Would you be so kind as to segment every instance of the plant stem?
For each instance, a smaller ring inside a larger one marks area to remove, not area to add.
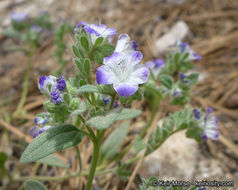
[[[104,134],[105,131],[101,131],[97,130],[97,133],[96,142],[94,142],[94,150],[92,158],[92,161],[89,173],[88,180],[86,186],[86,190],[90,190],[91,188],[92,183],[95,173],[98,160],[99,156],[100,148],[101,144]]]
[[[77,153],[79,163],[80,169],[79,171],[81,172],[82,170],[82,161],[80,152],[78,147],[76,144],[75,148]]]
[[[113,108],[116,97],[116,94],[112,96],[110,107],[109,109],[111,110]]]
[[[27,64],[27,69],[24,77],[23,90],[21,96],[21,98],[15,111],[13,114],[13,118],[17,117],[20,114],[25,103],[28,91],[29,81],[29,75],[32,63],[32,59],[33,53],[31,53],[30,52],[29,57]]]

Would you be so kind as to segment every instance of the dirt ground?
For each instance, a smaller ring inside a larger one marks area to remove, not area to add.
[[[182,20],[188,24],[190,32],[185,39],[202,58],[201,62],[196,62],[194,70],[200,73],[199,83],[192,89],[190,105],[199,106],[205,109],[208,105],[214,109],[219,122],[220,137],[218,141],[208,141],[201,144],[186,139],[183,133],[177,134],[169,140],[167,144],[144,161],[138,171],[141,176],[148,176],[155,175],[163,179],[182,179],[190,180],[194,179],[221,180],[233,180],[236,186],[230,189],[238,189],[238,50],[238,0],[188,0],[178,5],[179,1],[165,0],[94,0],[66,0],[2,0],[0,4],[0,33],[10,25],[10,11],[23,11],[33,15],[43,11],[48,11],[55,22],[59,22],[61,19],[69,21],[73,24],[83,21],[94,23],[100,22],[117,29],[119,33],[127,33],[139,44],[139,50],[143,52],[144,61],[157,57],[164,57],[158,54],[154,42],[169,30],[177,21]],[[31,140],[27,133],[34,124],[34,115],[42,111],[42,104],[45,100],[37,88],[37,82],[40,76],[49,74],[58,67],[56,61],[52,55],[56,48],[53,44],[53,35],[49,34],[39,48],[34,59],[30,75],[29,93],[23,109],[27,113],[14,121],[9,119],[15,109],[20,97],[26,68],[26,56],[20,52],[10,53],[6,51],[6,47],[19,43],[0,34],[0,144],[0,151],[7,152],[8,156],[7,166],[15,176],[43,175],[63,176],[67,173],[63,169],[49,168],[44,165],[22,164],[18,163],[21,154],[26,146]],[[124,189],[128,181],[121,180],[114,174],[108,174],[102,177],[97,177],[94,183],[95,190],[120,190]],[[66,190],[81,189],[86,181],[85,176],[64,181],[45,182],[45,184],[49,189]],[[68,62],[67,67],[64,72],[64,76],[70,76],[74,74],[73,55],[71,48],[73,41],[72,35],[67,35],[65,39],[68,47],[64,57]],[[83,155],[82,158],[85,169],[89,168],[89,162],[92,150],[92,145],[85,138],[79,147]],[[72,165],[70,170],[75,171],[79,168],[74,151],[70,149],[60,153],[67,160],[71,158]],[[138,126],[132,125],[131,131],[144,125],[149,112],[145,102],[131,106],[135,108],[145,107],[144,113],[139,120]],[[1,183],[3,189],[9,190],[22,189],[22,180],[10,182],[5,178]],[[177,111],[178,107],[164,105],[158,110],[162,118],[169,112]],[[136,135],[131,132],[125,143],[130,143]],[[133,183],[131,189],[138,189]],[[130,168],[132,172],[136,165]]]

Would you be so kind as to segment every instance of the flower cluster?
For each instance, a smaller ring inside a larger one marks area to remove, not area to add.
[[[160,59],[154,59],[154,60],[146,62],[147,67],[150,69],[155,78],[157,78],[159,74],[161,71],[161,70],[164,66],[165,65],[164,60]]]
[[[188,84],[189,82],[187,78],[187,75],[183,74],[185,73],[181,73],[179,74],[180,78],[180,79],[184,84]]]
[[[66,88],[66,83],[64,78],[61,74],[58,78],[57,80],[56,77],[52,76],[41,76],[39,81],[38,86],[41,92],[48,97],[50,96],[51,100],[52,103],[57,104],[61,103],[63,98],[64,93]]]
[[[23,13],[13,12],[11,14],[11,20],[17,22],[21,22],[27,19],[28,17],[29,19],[29,15],[27,13]]]
[[[142,52],[136,51],[137,47],[135,42],[130,40],[129,36],[125,34],[121,34],[118,38],[117,44],[114,53],[110,56],[104,58],[103,65],[98,68],[96,74],[97,82],[99,85],[104,84],[112,84],[114,89],[119,95],[124,97],[128,97],[132,95],[137,91],[139,87],[138,85],[144,83],[148,80],[150,73],[149,69],[144,65],[140,63],[143,57]]]
[[[112,36],[117,34],[117,32],[115,28],[108,28],[106,25],[102,24],[98,25],[94,24],[89,24],[85,22],[79,22],[74,30],[74,32],[78,32],[77,31],[81,32],[83,28],[88,34],[89,34],[91,38],[92,44],[95,44],[96,40],[101,37],[110,41],[112,40]]]
[[[198,109],[194,109],[193,111],[195,120],[198,122],[200,128],[201,127],[203,129],[203,133],[201,137],[205,140],[207,140],[209,138],[213,140],[217,140],[219,136],[218,123],[217,117],[212,114],[213,112],[212,108],[208,107],[204,116],[202,118],[200,111]]]
[[[189,44],[185,42],[180,42],[182,41],[178,40],[176,42],[176,47],[179,49],[180,53],[185,54],[185,55],[188,54],[187,58],[185,59],[188,61],[197,60],[201,60],[201,56],[199,55],[190,48]]]

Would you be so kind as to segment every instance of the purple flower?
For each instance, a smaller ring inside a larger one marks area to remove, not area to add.
[[[94,34],[99,37],[106,37],[111,36],[117,34],[116,29],[114,28],[107,28],[107,26],[103,24],[99,25],[93,24],[88,24],[84,26],[85,31],[89,34]]]
[[[111,105],[108,103],[110,103],[112,98],[110,97],[112,96],[107,95],[103,95],[102,100],[106,105]],[[116,100],[114,103],[114,107],[113,105],[114,108],[118,107],[118,103]]]
[[[201,56],[197,54],[197,53],[192,50],[188,44],[189,43],[184,43],[179,40],[177,40],[176,43],[176,45],[179,49],[180,53],[184,53],[184,54],[188,53],[189,55],[186,60],[188,61],[193,60],[201,60]]]
[[[183,74],[185,73],[180,73],[179,76],[180,76],[180,80],[185,84],[186,84],[190,81],[187,80],[187,75]]]
[[[40,33],[42,31],[42,27],[41,27],[37,25],[32,25],[31,27],[31,31],[32,30],[37,33]]]
[[[194,116],[196,121],[200,120],[201,116],[201,114],[198,109],[194,109],[193,112]]]
[[[46,96],[51,97],[51,102],[57,104],[61,103],[63,98],[64,91],[66,88],[66,82],[63,76],[61,74],[57,79],[53,76],[41,76],[39,81],[38,86],[41,92],[46,95]]]
[[[52,90],[50,95],[51,97],[51,102],[55,104],[58,104],[62,102],[61,94],[59,90],[54,86]]]
[[[82,27],[88,24],[87,22],[80,22],[75,26],[78,27]]]
[[[51,92],[51,90],[56,83],[56,77],[52,76],[41,76],[38,84],[38,87],[42,93],[47,95],[49,96]]]
[[[182,90],[180,88],[176,88],[172,90],[172,96],[176,98],[183,96],[182,95]]]
[[[115,52],[118,52],[128,54],[126,53],[131,53],[137,50],[137,46],[138,47],[136,42],[129,39],[131,38],[126,34],[122,34],[120,35],[119,35],[115,49]]]
[[[79,22],[76,26],[74,33],[77,31],[81,31],[83,28],[91,37],[92,43],[94,44],[99,37],[107,38],[107,39],[112,37],[113,35],[117,34],[116,29],[114,28],[108,28],[106,25],[102,24],[98,25],[94,24],[89,24],[85,22]]]
[[[61,74],[57,80],[56,79],[57,83],[57,89],[61,91],[63,91],[66,87],[66,83],[64,78]]]
[[[26,13],[22,13],[12,12],[11,14],[11,18],[12,20],[17,22],[21,22],[29,17],[30,16]]]
[[[201,113],[196,109],[193,110],[193,113],[196,121],[199,122],[199,126],[203,129],[203,134],[200,136],[205,140],[207,140],[209,138],[213,140],[217,140],[219,137],[218,122],[217,117],[213,115],[213,111],[212,108],[208,107],[206,112],[201,121]]]
[[[218,122],[217,117],[212,114],[213,112],[212,108],[208,107],[206,113],[204,117],[203,126],[203,133],[202,138],[206,140],[209,138],[213,140],[217,140],[219,137]]]
[[[52,126],[46,125],[45,127],[41,128],[37,127],[39,126],[35,126],[29,131],[29,135],[30,135],[34,138],[35,138],[39,135],[44,132]]]
[[[41,129],[40,128],[39,134],[43,133],[44,132],[50,128],[52,126],[47,125],[45,126]]]
[[[147,67],[149,68],[155,77],[157,77],[161,71],[161,70],[164,66],[164,60],[160,59],[154,59],[154,60],[146,62]]]
[[[46,113],[40,114],[36,117],[35,117],[34,121],[37,125],[41,124],[39,125],[43,125],[48,122],[50,118],[50,114],[46,112]]]
[[[148,79],[150,72],[148,68],[144,65],[143,64],[139,64],[141,61],[143,57],[142,53],[138,51],[134,51],[134,52],[126,54],[118,52],[114,52],[111,56],[107,57],[104,58],[104,65],[100,66],[97,70],[96,74],[97,82],[99,85],[104,84],[113,84],[113,87],[117,93],[121,96],[126,97],[128,97],[134,94],[138,89],[138,85],[141,84],[145,83]]]

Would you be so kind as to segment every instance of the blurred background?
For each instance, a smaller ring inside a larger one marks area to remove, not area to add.
[[[143,177],[157,176],[161,179],[194,180],[232,180],[237,184],[238,174],[238,0],[232,0],[111,0],[44,0],[0,0],[0,7],[0,137],[1,165],[0,180],[0,189],[12,190],[23,189],[23,181],[22,176],[40,175],[47,176],[64,176],[67,172],[62,169],[41,164],[18,164],[19,158],[27,144],[32,140],[28,133],[34,124],[34,116],[43,110],[42,104],[45,100],[38,90],[37,85],[38,80],[41,75],[48,75],[60,70],[59,57],[56,52],[61,47],[57,41],[56,31],[60,30],[58,26],[66,23],[73,27],[80,21],[97,24],[102,23],[117,29],[118,33],[128,33],[132,39],[138,43],[139,50],[143,52],[145,62],[154,58],[163,58],[169,47],[174,44],[177,38],[190,44],[193,50],[202,56],[202,60],[195,63],[194,71],[200,74],[199,81],[192,91],[190,105],[204,108],[208,106],[213,108],[219,121],[220,137],[218,141],[206,141],[201,144],[186,138],[183,132],[174,135],[157,151],[145,159],[138,171],[139,175]],[[41,39],[38,43],[35,54],[32,58],[32,63],[29,75],[29,85],[28,94],[22,109],[23,114],[13,119],[11,117],[20,99],[27,68],[28,55],[22,51],[15,51],[13,46],[23,47],[26,45],[21,40],[4,35],[11,26],[11,12],[27,13],[32,18],[44,12],[49,14],[52,25],[42,32]],[[74,75],[75,69],[71,47],[74,42],[73,38],[72,29],[66,29],[61,41],[66,45],[62,54],[63,62],[62,73],[66,77]],[[129,178],[122,179],[113,174],[96,177],[94,184],[95,190],[121,190],[125,188]],[[50,190],[66,190],[83,189],[86,180],[85,176],[64,181],[44,182]],[[125,144],[130,143],[135,136],[133,131],[142,127],[147,121],[149,110],[147,102],[143,102],[131,106],[139,109],[143,107],[144,111],[137,123],[131,126],[129,135]],[[89,168],[92,150],[92,146],[86,138],[79,145],[85,170]],[[60,153],[69,164],[71,171],[75,171],[79,168],[74,149]],[[175,106],[170,106],[166,103],[159,108],[161,118],[179,109]],[[138,189],[134,183],[130,189]],[[229,189],[238,189],[236,186]],[[133,165],[129,170],[133,171]]]

